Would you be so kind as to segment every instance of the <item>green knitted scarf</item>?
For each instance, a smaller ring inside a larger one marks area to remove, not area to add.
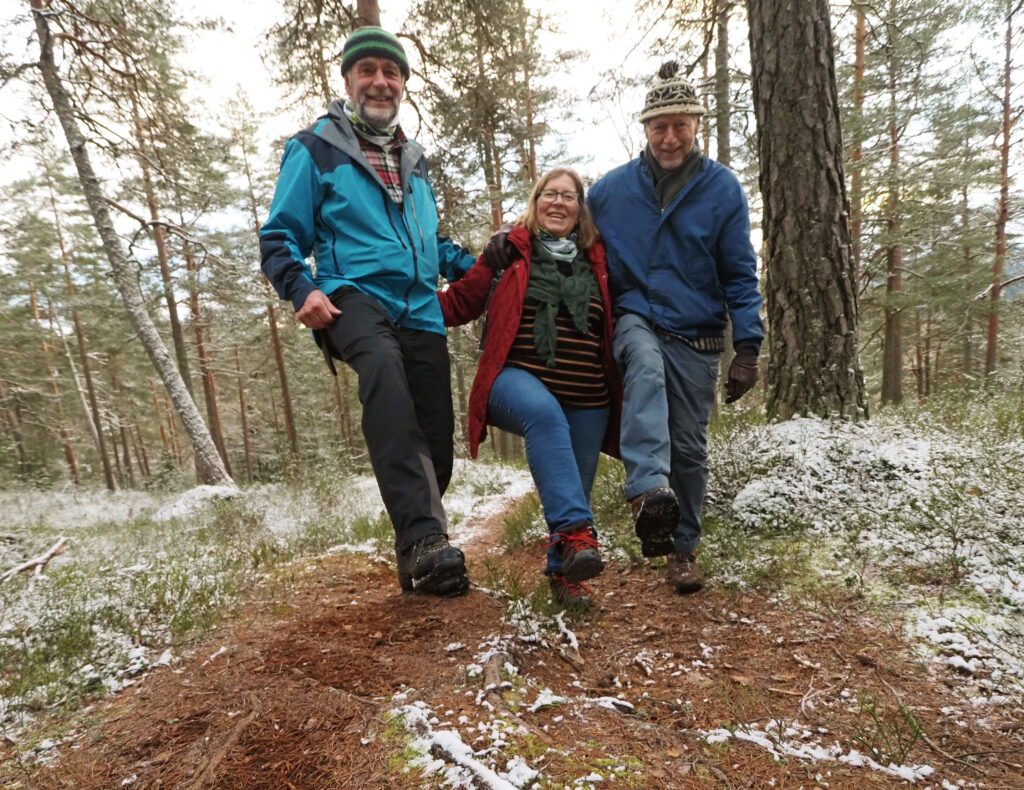
[[[534,300],[537,304],[534,332],[535,349],[548,367],[556,367],[557,316],[561,304],[565,304],[576,328],[583,334],[587,334],[590,297],[599,293],[598,286],[584,252],[576,247],[574,240],[556,239],[543,234],[533,238],[531,268],[526,297]],[[561,269],[566,269],[570,272],[565,275]]]

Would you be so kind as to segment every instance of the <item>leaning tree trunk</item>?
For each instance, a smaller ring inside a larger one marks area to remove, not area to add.
[[[146,311],[142,294],[112,223],[85,145],[85,139],[79,127],[71,98],[61,81],[53,55],[53,43],[46,16],[43,0],[30,0],[34,13],[36,29],[40,44],[40,69],[44,83],[66,136],[84,194],[112,268],[113,276],[128,313],[131,323],[158,373],[193,444],[197,474],[201,482],[208,484],[234,485],[223,465],[208,431],[168,351]]]
[[[828,0],[748,0],[753,94],[757,123],[766,261],[766,297],[769,328],[768,415],[776,419],[811,414],[855,419],[868,416],[868,409],[857,349],[857,297],[852,264]]]

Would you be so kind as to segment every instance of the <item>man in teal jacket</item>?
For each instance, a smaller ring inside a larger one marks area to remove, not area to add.
[[[332,102],[325,116],[287,141],[269,217],[259,232],[263,271],[281,298],[292,300],[298,320],[312,330],[333,371],[332,357],[342,360],[356,371],[363,410],[362,429],[380,491],[395,530],[399,580],[402,588],[445,596],[462,594],[469,586],[463,553],[447,541],[447,520],[440,500],[452,475],[454,419],[445,331],[436,291],[439,274],[456,281],[472,266],[475,257],[439,234],[436,204],[422,148],[404,135],[396,119],[410,70],[399,39],[377,27],[358,28],[345,42],[341,67],[349,100]],[[312,254],[316,272],[305,261]]]
[[[702,527],[700,516],[708,475],[706,463],[707,425],[712,407],[727,318],[731,319],[735,356],[726,383],[727,403],[737,400],[755,384],[763,328],[759,313],[761,304],[746,200],[737,177],[727,168],[705,157],[695,142],[704,110],[691,84],[678,77],[675,62],[664,64],[640,114],[648,144],[639,157],[605,175],[590,190],[588,204],[605,243],[616,326],[613,351],[625,378],[620,448],[626,471],[626,490],[644,557],[668,555],[669,581],[678,593],[691,593],[703,587],[703,574],[694,557]]]

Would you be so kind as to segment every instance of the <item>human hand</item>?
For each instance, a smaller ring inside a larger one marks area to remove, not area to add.
[[[311,292],[307,297],[301,308],[296,313],[296,317],[302,324],[311,329],[322,329],[330,326],[337,317],[341,315],[341,311],[337,308],[323,292],[318,289]]]
[[[729,404],[735,402],[750,390],[756,382],[758,377],[758,356],[750,351],[744,350],[737,352],[729,367],[727,381],[725,385],[726,398],[725,403]]]
[[[485,264],[495,273],[499,274],[510,266],[515,257],[517,251],[514,245],[508,241],[508,234],[514,226],[512,223],[505,223],[495,232],[485,246],[482,256]]]

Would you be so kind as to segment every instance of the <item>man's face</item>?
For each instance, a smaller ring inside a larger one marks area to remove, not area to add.
[[[659,165],[667,171],[679,166],[692,149],[701,119],[696,115],[678,113],[657,116],[644,123],[644,131],[651,150]]]
[[[359,118],[380,129],[386,129],[394,123],[404,91],[405,80],[397,63],[389,59],[370,56],[356,61],[345,76],[345,88]]]

